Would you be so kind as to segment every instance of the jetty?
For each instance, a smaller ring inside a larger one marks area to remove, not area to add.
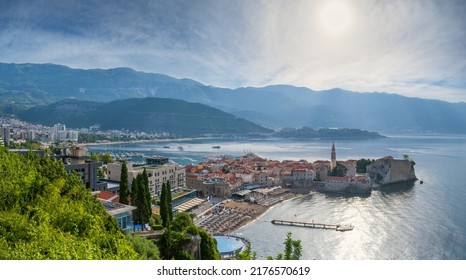
[[[275,225],[295,226],[302,227],[313,228],[322,229],[326,229],[340,231],[349,231],[354,229],[354,226],[350,224],[343,225],[341,224],[329,224],[310,222],[287,221],[285,221],[287,220],[272,220],[271,223]]]

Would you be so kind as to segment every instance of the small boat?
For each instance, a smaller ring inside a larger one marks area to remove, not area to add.
[[[211,148],[216,149],[220,149],[220,146],[216,145],[218,146],[214,146]]]
[[[163,148],[167,149],[171,148],[169,146],[164,146]]]

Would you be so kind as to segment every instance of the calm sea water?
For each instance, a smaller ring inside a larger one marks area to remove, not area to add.
[[[364,141],[335,141],[338,159],[378,158],[389,155],[398,158],[407,153],[415,162],[416,175],[425,184],[403,185],[387,187],[368,196],[343,196],[315,193],[276,205],[257,220],[236,232],[250,240],[259,257],[274,256],[283,250],[283,242],[287,232],[292,231],[293,238],[302,240],[304,259],[466,259],[466,136],[448,135],[422,135],[418,136],[391,136],[390,138]],[[102,151],[119,152],[126,151],[141,152],[147,155],[164,155],[181,164],[197,163],[207,157],[227,154],[238,156],[250,151],[268,159],[305,159],[311,161],[319,159],[329,159],[332,141],[298,141],[278,139],[232,140],[206,139],[207,140],[174,141],[138,144],[114,145],[91,147],[90,151]],[[354,231],[342,232],[273,225],[269,222],[274,219],[350,224],[354,225]],[[212,149],[216,145],[220,145],[221,149]],[[179,145],[183,147],[183,151],[178,150]]]

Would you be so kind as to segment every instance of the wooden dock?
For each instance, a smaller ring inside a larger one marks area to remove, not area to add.
[[[335,224],[329,224],[310,222],[284,221],[286,220],[271,220],[272,224],[277,225],[294,226],[311,228],[322,229],[326,229],[340,231],[349,231],[354,229],[355,228],[351,224],[347,225]]]

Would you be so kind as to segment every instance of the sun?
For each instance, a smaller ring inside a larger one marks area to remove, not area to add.
[[[320,10],[319,15],[319,21],[320,25],[324,32],[333,35],[341,34],[348,30],[351,24],[352,18],[351,10],[346,1],[340,0],[335,0],[333,1],[325,1]]]

